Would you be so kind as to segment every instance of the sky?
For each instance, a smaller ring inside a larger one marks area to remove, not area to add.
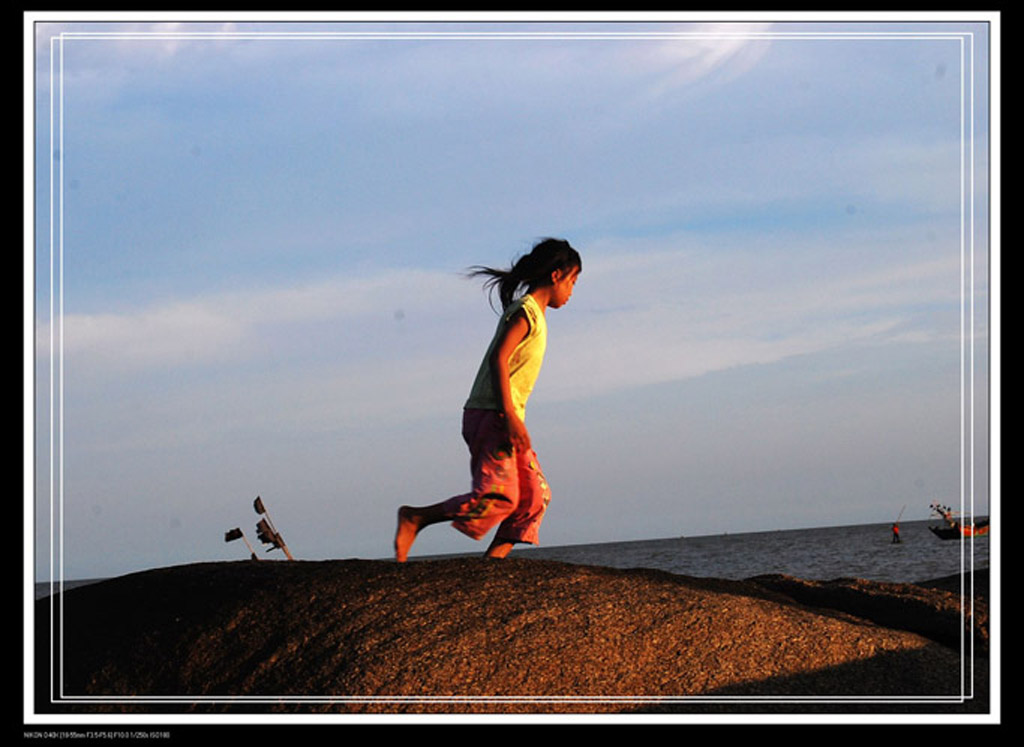
[[[432,503],[469,490],[468,453],[460,435],[461,409],[497,319],[470,265],[506,265],[546,235],[566,238],[581,252],[584,268],[570,304],[548,313],[549,351],[527,410],[527,424],[554,496],[540,533],[543,546],[865,523],[925,519],[934,500],[988,515],[993,500],[988,477],[991,273],[998,260],[990,180],[990,25],[982,19],[898,23],[808,19],[779,23],[729,16],[723,21],[445,21],[337,22],[307,18],[168,22],[46,17],[33,24],[31,164],[31,307],[32,460],[27,490],[36,577],[93,578],[198,561],[244,559],[249,551],[223,534],[239,526],[262,557],[276,558],[255,540],[257,495],[297,559],[390,558],[397,506]],[[445,526],[422,532],[411,557],[486,548]]]

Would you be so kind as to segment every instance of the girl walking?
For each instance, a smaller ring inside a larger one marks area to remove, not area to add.
[[[482,361],[463,412],[463,437],[471,452],[472,492],[423,507],[402,506],[398,512],[398,524],[394,541],[396,560],[404,563],[418,532],[428,525],[446,521],[470,537],[480,540],[494,525],[499,527],[485,554],[489,557],[505,557],[516,543],[538,543],[538,529],[550,499],[550,490],[539,467],[525,423],[525,406],[540,369],[546,345],[546,310],[564,306],[569,300],[582,267],[580,255],[568,242],[560,239],[544,239],[506,270],[483,267],[473,268],[472,275],[487,277],[486,288],[497,291],[503,311],[494,336]]]

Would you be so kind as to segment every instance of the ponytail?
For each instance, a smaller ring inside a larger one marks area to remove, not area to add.
[[[576,268],[583,269],[580,254],[566,241],[561,239],[547,238],[536,244],[530,252],[522,256],[507,270],[478,266],[471,267],[468,272],[469,276],[487,276],[484,286],[492,296],[496,289],[503,309],[508,307],[515,299],[520,290],[528,292],[551,282],[552,273],[559,270],[566,271]]]

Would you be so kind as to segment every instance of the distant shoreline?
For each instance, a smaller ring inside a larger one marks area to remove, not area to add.
[[[647,543],[656,544],[684,539],[693,541],[726,537],[736,540],[745,536],[774,535],[790,532],[796,533],[820,530],[876,528],[888,535],[891,522],[863,522],[849,525],[827,525],[780,529],[765,529],[744,531],[686,535],[641,539],[610,540],[534,547],[524,547],[516,552],[516,556],[527,559],[536,559],[563,550],[608,546],[640,546]],[[410,558],[415,562],[470,558],[478,556],[480,551],[473,549],[468,551],[437,553]],[[64,589],[71,589],[130,574],[144,572],[153,568],[127,571],[113,576],[83,579],[64,579]],[[61,582],[55,581],[36,581],[35,586],[35,600],[49,596],[51,582],[55,587]],[[913,519],[901,521],[902,526],[921,525],[925,526],[941,524],[933,517],[928,519]],[[903,583],[922,583],[929,580],[926,573],[920,578],[905,579]],[[233,562],[237,559],[210,559],[191,562]],[[390,561],[389,557],[366,558],[371,561]],[[283,558],[279,557],[267,557],[265,561],[276,562]],[[683,574],[717,577],[714,573]],[[582,562],[587,565],[606,565],[588,560]],[[934,575],[940,579],[948,575],[941,572]],[[987,566],[976,567],[974,571],[987,570]],[[191,563],[185,562],[173,565],[187,565]],[[929,534],[928,541],[936,541]],[[318,560],[332,560],[327,557]],[[640,565],[640,567],[661,567]],[[733,579],[741,576],[728,576]]]

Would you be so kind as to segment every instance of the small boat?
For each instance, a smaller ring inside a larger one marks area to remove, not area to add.
[[[989,520],[985,519],[970,523],[964,523],[957,516],[956,512],[946,506],[942,506],[934,502],[931,506],[932,511],[942,517],[945,522],[945,526],[929,526],[930,531],[941,539],[960,539],[987,535],[989,531]]]

